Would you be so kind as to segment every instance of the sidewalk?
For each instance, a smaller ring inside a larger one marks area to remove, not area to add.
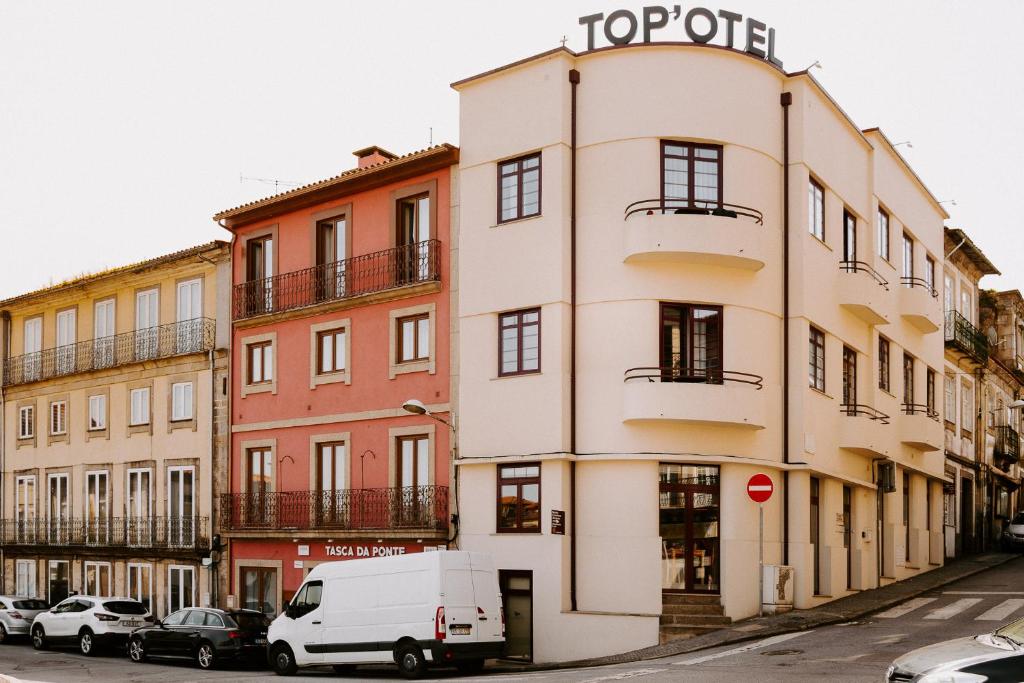
[[[850,621],[887,608],[929,591],[997,566],[1021,556],[1017,554],[989,553],[955,561],[921,575],[877,589],[868,590],[810,609],[745,620],[730,627],[699,636],[611,656],[568,662],[541,664],[518,664],[504,661],[487,668],[487,673],[509,673],[599,666],[633,662],[679,655],[712,648]]]

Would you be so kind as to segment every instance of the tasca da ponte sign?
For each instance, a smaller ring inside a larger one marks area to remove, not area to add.
[[[622,45],[636,42],[649,43],[656,42],[655,35],[662,40],[670,41],[687,39],[691,42],[702,44],[711,43],[743,51],[782,68],[782,62],[775,56],[775,29],[754,18],[726,10],[713,11],[703,7],[686,8],[681,5],[643,7],[640,14],[624,9],[615,10],[607,15],[598,13],[580,17],[578,22],[587,28],[587,50],[595,50],[600,33],[611,45]]]

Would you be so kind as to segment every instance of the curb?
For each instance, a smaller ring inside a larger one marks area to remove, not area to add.
[[[978,564],[963,572],[949,576],[916,591],[883,599],[869,606],[845,612],[828,612],[829,603],[805,612],[821,609],[821,620],[808,619],[804,624],[781,624],[750,632],[740,633],[713,643],[694,643],[690,647],[682,646],[672,653],[643,654],[657,646],[605,657],[562,662],[522,665],[500,664],[486,669],[487,674],[527,673],[574,668],[588,668],[645,661],[653,661],[754,640],[847,622],[896,605],[916,596],[1003,565],[1022,556],[1018,554],[1006,554],[983,564]],[[691,642],[696,639],[677,640],[680,644]],[[918,576],[927,577],[927,573]]]

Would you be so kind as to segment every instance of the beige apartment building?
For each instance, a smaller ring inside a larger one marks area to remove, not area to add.
[[[3,405],[1,540],[3,593],[38,596],[55,603],[71,593],[131,597],[144,601],[158,617],[184,606],[216,603],[215,584],[202,559],[210,555],[214,490],[226,467],[228,306],[229,248],[225,242],[214,242],[150,260],[76,279],[0,302]]]
[[[646,44],[596,49],[583,54],[559,48],[452,84],[460,94],[459,393],[459,548],[492,552],[500,569],[511,654],[539,661],[566,660],[631,650],[755,615],[759,609],[806,608],[927,571],[943,563],[943,431],[935,389],[943,364],[943,309],[937,286],[943,264],[943,208],[880,130],[859,128],[808,72],[789,73],[749,54],[710,45]],[[764,563],[771,566],[763,599],[759,594],[759,509],[747,496],[747,481],[757,472],[771,477],[775,491],[764,507]]]

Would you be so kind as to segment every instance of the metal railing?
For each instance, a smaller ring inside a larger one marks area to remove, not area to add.
[[[957,348],[980,363],[984,363],[988,360],[989,350],[988,341],[984,334],[957,311],[949,311],[945,314],[944,333],[944,339],[946,344]]]
[[[3,385],[8,386],[50,379],[89,371],[113,368],[132,363],[212,350],[215,343],[215,320],[207,318],[196,319],[136,330],[12,357],[3,364]]]
[[[865,273],[884,289],[889,292],[889,282],[869,264],[862,261],[849,261],[845,260],[840,262],[839,267],[842,272],[854,273],[859,272]]]
[[[624,219],[628,219],[631,215],[639,213],[650,215],[657,213],[663,214],[684,214],[705,215],[735,218],[742,216],[752,219],[759,225],[763,225],[763,213],[756,209],[736,204],[705,200],[695,200],[660,198],[656,199],[640,200],[629,204],[624,211]]]
[[[73,518],[48,518],[6,519],[0,520],[0,544],[30,546],[92,547],[191,550],[209,548],[209,517],[127,517],[93,519]]]
[[[900,281],[901,285],[908,288],[920,287],[926,290],[932,298],[938,298],[938,292],[926,279],[917,277],[901,276]]]
[[[284,529],[369,530],[409,529],[443,531],[448,529],[448,488],[444,486],[420,486],[332,491],[304,491],[220,494],[220,525],[229,530],[262,529],[277,530]]]
[[[335,300],[339,300],[410,285],[440,280],[440,240],[432,239],[416,243],[399,246],[376,252],[235,285],[233,291],[233,318],[237,320],[295,309]]]
[[[862,416],[874,421],[878,421],[882,424],[889,425],[891,417],[889,415],[870,406],[865,404],[842,404],[840,408],[841,413],[850,417]]]
[[[1018,432],[1007,424],[995,427],[996,435],[994,447],[994,458],[1002,463],[1001,469],[1006,469],[1007,467],[1020,461],[1020,438]]]
[[[901,406],[901,412],[906,415],[924,415],[937,422],[939,421],[939,413],[934,407],[925,404],[907,403],[903,403]]]
[[[734,382],[752,385],[759,391],[763,386],[763,377],[752,373],[725,370],[714,368],[695,368],[674,366],[641,367],[631,368],[624,372],[624,381],[637,380],[646,380],[650,382],[668,382],[722,384],[726,382]]]

